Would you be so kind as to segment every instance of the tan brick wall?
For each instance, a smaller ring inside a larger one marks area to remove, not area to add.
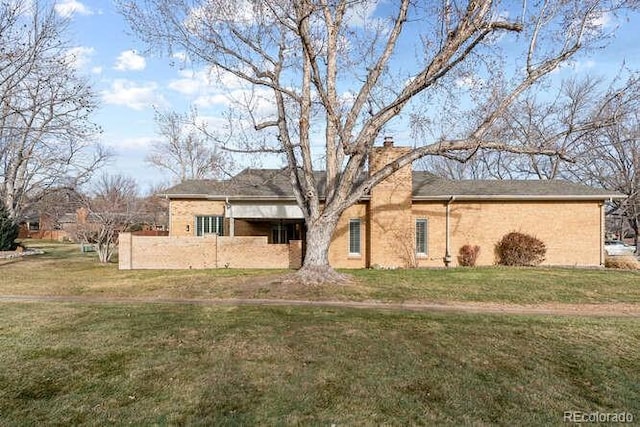
[[[187,236],[134,236],[129,233],[122,233],[120,237],[119,255],[120,269],[200,269],[216,267],[216,236],[197,237]],[[126,252],[127,247],[123,246],[123,239],[129,240],[130,250],[128,255]]]
[[[479,245],[481,250],[477,265],[495,265],[494,247],[503,235],[511,231],[518,231],[533,235],[543,241],[548,249],[544,265],[581,266],[600,266],[601,236],[601,208],[599,202],[537,202],[533,201],[491,202],[459,202],[455,201],[451,204],[450,227],[452,265],[457,265],[457,257],[459,250],[464,244]],[[445,252],[445,203],[414,203],[412,210],[414,218],[428,218],[428,258],[418,260],[419,266],[443,266],[443,259]]]
[[[289,243],[289,268],[294,269],[299,269],[302,265],[302,240],[291,240]]]
[[[218,237],[218,259],[217,264],[219,268],[229,267],[230,268],[281,268],[285,269],[289,268],[289,244],[269,244],[266,237],[261,236],[259,237]]]
[[[301,243],[297,241],[292,242],[294,249],[286,244],[276,245],[267,243],[267,237],[229,237],[207,236],[203,237],[183,236],[136,236],[129,233],[121,233],[119,244],[119,268],[123,270],[134,269],[195,269],[218,268],[281,268],[286,269],[300,260]]]
[[[336,268],[364,268],[367,266],[368,248],[366,236],[367,234],[367,204],[361,203],[350,207],[345,211],[339,220],[329,250],[329,261],[332,266]],[[361,252],[360,256],[349,256],[349,223],[350,219],[361,219]]]
[[[224,201],[198,200],[192,200],[176,199],[170,201],[170,236],[195,236],[195,216],[224,216]],[[189,231],[187,231],[187,224],[189,227]]]
[[[131,257],[132,253],[132,233],[120,233],[118,237],[118,261],[120,270],[128,270],[132,269],[132,261]]]

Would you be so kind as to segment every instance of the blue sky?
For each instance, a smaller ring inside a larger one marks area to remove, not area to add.
[[[143,191],[153,184],[169,181],[168,177],[144,162],[150,143],[158,138],[155,132],[154,118],[154,106],[160,109],[171,109],[178,112],[186,112],[191,104],[195,105],[200,113],[208,118],[209,124],[215,128],[221,109],[226,105],[225,92],[213,83],[209,83],[204,70],[183,66],[180,58],[169,58],[159,52],[148,52],[146,46],[130,33],[126,23],[111,0],[58,0],[57,12],[71,18],[70,39],[75,48],[76,65],[81,73],[89,77],[100,99],[101,107],[94,117],[94,121],[101,126],[104,132],[101,137],[102,143],[111,148],[116,154],[109,171],[135,177]],[[608,75],[618,70],[623,58],[627,61],[627,65],[637,69],[640,50],[637,22],[622,21],[617,23],[620,27],[614,44],[607,49],[570,67],[570,72],[588,72],[600,75]],[[408,138],[408,130],[401,137]]]

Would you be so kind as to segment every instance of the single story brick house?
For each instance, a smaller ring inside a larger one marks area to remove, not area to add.
[[[344,212],[333,237],[329,257],[332,266],[338,268],[440,267],[446,265],[456,266],[460,247],[466,244],[481,246],[477,265],[495,265],[494,247],[501,237],[512,231],[519,231],[533,235],[542,240],[548,249],[544,265],[581,266],[600,266],[604,264],[604,204],[610,199],[624,197],[619,194],[564,181],[492,180],[447,180],[406,166],[372,189],[370,193]],[[170,200],[170,236],[266,236],[268,244],[283,245],[293,241],[301,242],[304,253],[305,225],[301,210],[296,205],[286,169],[246,169],[228,180],[198,180],[186,181],[167,190],[164,195]],[[385,146],[375,148],[370,158],[369,169],[375,170],[411,148],[393,146],[393,141],[386,141]],[[246,248],[246,261],[251,265],[252,249]],[[322,184],[324,172],[317,172],[318,181]]]

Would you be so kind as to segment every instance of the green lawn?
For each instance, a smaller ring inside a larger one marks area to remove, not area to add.
[[[637,421],[640,411],[640,319],[615,319],[412,313],[364,310],[246,307],[231,308],[182,305],[124,305],[38,304],[0,304],[0,425],[16,425],[382,425],[446,424],[451,425],[563,425],[563,411],[631,412]]]
[[[178,304],[97,304],[79,303],[0,303],[0,425],[374,425],[563,425],[564,411],[632,413],[636,422],[640,417],[640,318],[616,318],[401,312],[391,310],[299,307],[221,306]],[[478,268],[472,269],[384,271],[365,270],[351,271],[353,283],[342,286],[305,287],[282,283],[283,271],[228,270],[190,271],[118,271],[116,264],[99,265],[94,254],[81,254],[77,246],[29,241],[30,245],[44,249],[47,254],[0,262],[0,295],[44,295],[194,298],[275,298],[320,300],[530,303],[639,303],[640,297],[639,273],[607,270]]]
[[[0,295],[51,295],[189,298],[262,298],[404,302],[486,302],[528,304],[549,303],[640,303],[640,272],[598,269],[522,268],[507,268],[499,267],[407,270],[362,270],[348,271],[354,278],[353,283],[341,286],[304,287],[282,284],[279,278],[286,271],[268,270],[155,270],[119,271],[116,264],[102,265],[97,263],[95,254],[81,254],[77,245],[64,245],[47,242],[27,241],[27,245],[44,249],[48,253],[0,264]]]

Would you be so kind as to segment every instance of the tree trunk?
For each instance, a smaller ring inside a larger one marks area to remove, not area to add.
[[[293,281],[305,285],[316,285],[328,283],[344,283],[348,281],[348,277],[335,271],[330,265],[328,255],[330,244],[337,225],[339,215],[323,215],[315,221],[311,222],[307,225],[306,240],[306,251],[302,267],[293,277]]]

